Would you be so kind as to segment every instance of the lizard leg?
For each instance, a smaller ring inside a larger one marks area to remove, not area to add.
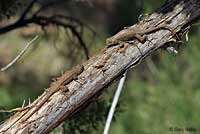
[[[78,77],[77,73],[76,75],[75,73],[72,77],[74,81],[82,85],[84,83],[79,82]]]
[[[150,46],[149,43],[153,44],[152,40],[149,40],[147,36],[145,35],[141,36],[140,34],[136,34],[135,37],[139,42],[143,44],[147,41],[150,42],[146,45]]]
[[[147,41],[153,44],[151,40],[150,41],[146,35],[141,36],[140,34],[135,34],[137,35],[134,35],[137,40],[141,43],[143,44]],[[150,46],[149,43],[146,45]]]
[[[146,42],[147,38],[148,37],[144,35],[144,36],[139,35],[141,34],[135,34],[134,37],[135,38],[141,43],[144,44]]]

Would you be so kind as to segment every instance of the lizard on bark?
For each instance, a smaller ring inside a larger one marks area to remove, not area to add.
[[[145,43],[147,39],[145,35],[144,37],[143,35],[152,33],[162,29],[167,30],[168,30],[174,34],[173,30],[164,23],[164,24],[159,25],[156,27],[151,28],[142,30],[139,29],[141,29],[140,26],[126,28],[121,31],[115,35],[107,39],[106,42],[107,48],[114,46],[118,44],[119,44],[120,40],[122,42],[126,41],[130,41],[132,39],[137,39],[139,42],[144,43]]]
[[[48,102],[47,101],[55,92],[59,91],[60,87],[70,83],[72,81],[76,79],[77,79],[78,75],[80,75],[84,70],[84,69],[83,65],[78,65],[71,70],[64,73],[59,80],[52,84],[52,85],[47,93],[47,94],[42,101],[41,100],[37,106],[36,104],[36,108],[27,116],[22,120],[26,120],[30,117],[46,103],[44,102]]]
[[[37,106],[37,103],[35,109],[28,114],[23,120],[25,121],[26,120],[30,117],[44,105],[53,94],[60,90],[60,87],[70,83],[72,81],[76,79],[77,79],[78,75],[80,75],[84,70],[84,69],[83,65],[78,65],[76,66],[71,70],[64,73],[58,80],[59,81],[54,82],[50,87],[49,90],[42,100],[41,100]],[[10,112],[19,111],[23,111],[29,108],[33,107],[34,106],[29,106],[22,108],[18,108],[10,110],[1,110],[1,112]],[[26,114],[25,112],[23,116],[22,114],[22,117]]]

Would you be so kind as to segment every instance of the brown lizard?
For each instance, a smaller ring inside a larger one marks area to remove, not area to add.
[[[43,100],[40,101],[38,105],[36,105],[35,109],[30,113],[23,119],[24,121],[28,119],[30,117],[45,104],[48,100],[55,92],[59,91],[60,87],[61,87],[67,84],[76,79],[77,79],[77,76],[82,73],[84,69],[83,65],[77,65],[76,67],[72,68],[72,70],[66,72],[60,77],[58,81],[54,82],[50,87],[48,92],[47,92],[46,96],[44,96]],[[4,112],[7,112],[22,111],[27,109],[33,106],[29,106],[22,108],[18,108],[11,110],[4,110]],[[22,115],[22,118],[24,115],[26,114]],[[2,111],[3,113],[3,110]]]
[[[47,94],[42,101],[39,101],[41,102],[37,105],[36,106],[36,107],[29,115],[24,118],[24,120],[26,120],[38,110],[40,109],[55,92],[59,91],[60,87],[64,85],[68,84],[72,81],[76,79],[77,79],[78,75],[79,75],[83,72],[84,68],[83,65],[78,65],[71,70],[64,73],[59,80],[52,84],[52,85],[47,93]]]
[[[120,41],[130,41],[132,39],[137,39],[139,42],[144,43],[145,43],[146,39],[146,36],[142,36],[145,34],[149,34],[157,31],[161,29],[169,30],[170,32],[174,33],[172,29],[169,27],[165,25],[167,24],[162,24],[156,27],[150,28],[148,29],[140,30],[141,28],[139,26],[127,28],[124,29],[115,35],[111,37],[106,40],[107,48],[117,45]]]

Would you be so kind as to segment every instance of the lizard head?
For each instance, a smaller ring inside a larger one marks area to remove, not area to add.
[[[119,43],[118,42],[115,38],[116,37],[109,37],[111,38],[107,38],[106,41],[106,45],[108,46],[112,46]]]
[[[106,39],[106,44],[108,45],[112,43],[113,41],[112,37]]]

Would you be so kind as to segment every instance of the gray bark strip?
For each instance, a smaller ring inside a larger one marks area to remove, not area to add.
[[[126,70],[139,64],[140,61],[153,52],[168,42],[173,41],[175,37],[184,33],[184,29],[200,17],[200,0],[172,0],[155,12],[137,24],[140,28],[153,27],[160,25],[158,24],[166,23],[177,35],[173,36],[171,32],[167,30],[161,29],[147,35],[148,40],[144,44],[140,43],[136,40],[134,40],[133,44],[128,44],[128,48],[125,48],[124,52],[119,51],[124,43],[120,41],[120,45],[113,46],[109,48],[106,48],[97,55],[92,57],[87,61],[83,63],[84,67],[84,71],[78,76],[78,79],[73,81],[66,86],[67,90],[61,90],[57,92],[35,113],[27,120],[22,119],[31,112],[35,108],[37,104],[45,95],[45,92],[37,99],[33,103],[34,107],[32,107],[22,112],[19,112],[13,115],[0,126],[0,133],[13,134],[17,134],[36,133],[34,134],[48,133],[57,126],[65,119],[71,116],[76,112],[85,106],[85,104],[89,101],[100,92],[114,80],[125,72]]]

